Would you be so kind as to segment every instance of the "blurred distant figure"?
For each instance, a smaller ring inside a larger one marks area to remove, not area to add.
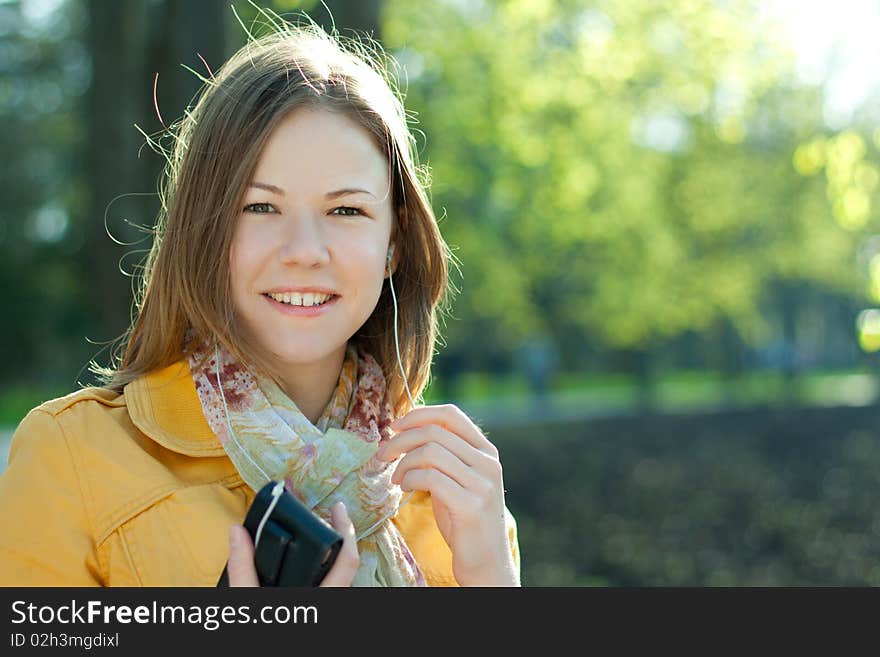
[[[528,380],[536,407],[540,411],[546,410],[548,405],[548,393],[550,384],[558,366],[558,353],[554,342],[544,334],[540,334],[527,340],[521,350],[521,358],[523,370]]]

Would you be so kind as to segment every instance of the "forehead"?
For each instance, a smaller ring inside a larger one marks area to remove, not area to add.
[[[321,109],[306,108],[293,111],[282,119],[269,136],[258,160],[254,178],[287,189],[315,189],[315,185],[323,186],[341,183],[348,185],[356,182],[376,188],[369,191],[383,191],[388,185],[388,161],[366,129],[353,120],[339,113]]]

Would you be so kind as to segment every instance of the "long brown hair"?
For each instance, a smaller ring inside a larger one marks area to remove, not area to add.
[[[435,343],[440,336],[438,322],[448,310],[452,287],[447,272],[454,258],[441,235],[427,195],[427,170],[418,165],[416,148],[400,96],[389,73],[390,59],[374,45],[332,36],[314,24],[295,25],[284,20],[267,34],[253,38],[205,82],[196,105],[169,129],[174,141],[160,187],[162,206],[154,231],[154,239],[135,298],[136,316],[113,357],[115,367],[91,366],[107,387],[119,391],[131,380],[181,359],[185,333],[191,327],[198,342],[217,340],[239,359],[270,375],[274,369],[248,348],[247,338],[236,322],[231,300],[229,253],[238,211],[264,145],[273,128],[291,111],[308,106],[341,113],[367,130],[388,160],[395,215],[391,238],[395,245],[394,285],[399,307],[398,330],[401,360],[412,395],[418,401],[428,383]],[[351,340],[376,359],[386,376],[389,401],[397,417],[409,410],[394,344],[394,312],[387,278],[374,312]]]

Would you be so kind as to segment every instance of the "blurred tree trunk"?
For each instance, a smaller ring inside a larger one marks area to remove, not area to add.
[[[381,20],[382,0],[325,0],[324,4],[329,8],[333,21],[320,3],[309,13],[312,18],[328,32],[334,23],[338,31],[343,35],[350,36],[350,30],[365,32],[378,41],[381,37]]]
[[[102,343],[116,337],[127,327],[131,300],[130,281],[118,271],[117,262],[126,250],[113,242],[107,233],[122,241],[130,241],[131,233],[123,223],[113,220],[121,206],[117,203],[110,204],[117,195],[140,190],[136,182],[136,133],[131,126],[138,111],[138,88],[144,81],[133,55],[143,50],[143,19],[147,11],[146,2],[104,2],[100,0],[90,0],[87,45],[91,54],[92,78],[87,101],[88,154],[87,159],[91,186],[85,252],[89,254],[87,286],[91,293],[89,337]]]
[[[213,73],[221,67],[228,55],[227,33],[230,20],[235,20],[226,0],[165,0],[155,6],[149,40],[149,56],[145,64],[145,83],[140,88],[144,93],[140,105],[149,108],[155,127],[159,127],[152,100],[154,75],[158,72],[159,82],[157,94],[160,113],[166,125],[181,117],[203,83],[195,75],[183,68],[183,63],[207,78],[211,76],[199,57],[203,58]]]
[[[216,71],[227,54],[226,24],[231,11],[223,0],[188,2],[181,0],[130,0],[126,2],[90,1],[86,43],[92,60],[92,79],[87,100],[88,162],[91,191],[86,245],[89,261],[87,285],[91,296],[89,338],[102,343],[120,336],[130,323],[132,308],[132,279],[120,273],[119,260],[127,254],[122,267],[129,272],[142,260],[150,244],[144,233],[129,224],[153,227],[160,204],[155,192],[165,159],[145,147],[138,153],[145,140],[134,124],[150,135],[162,128],[154,108],[153,91],[154,75],[159,74],[157,94],[159,109],[166,127],[179,118],[202,83],[194,75],[181,67],[181,62],[209,77],[196,52]],[[99,355],[98,362],[107,363],[107,354]],[[109,236],[128,244],[119,246]]]

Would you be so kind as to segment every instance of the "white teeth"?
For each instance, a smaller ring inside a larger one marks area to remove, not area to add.
[[[270,293],[267,295],[277,301],[297,306],[312,306],[319,305],[330,299],[333,295],[328,295],[311,293],[307,293],[303,295],[296,293]]]

